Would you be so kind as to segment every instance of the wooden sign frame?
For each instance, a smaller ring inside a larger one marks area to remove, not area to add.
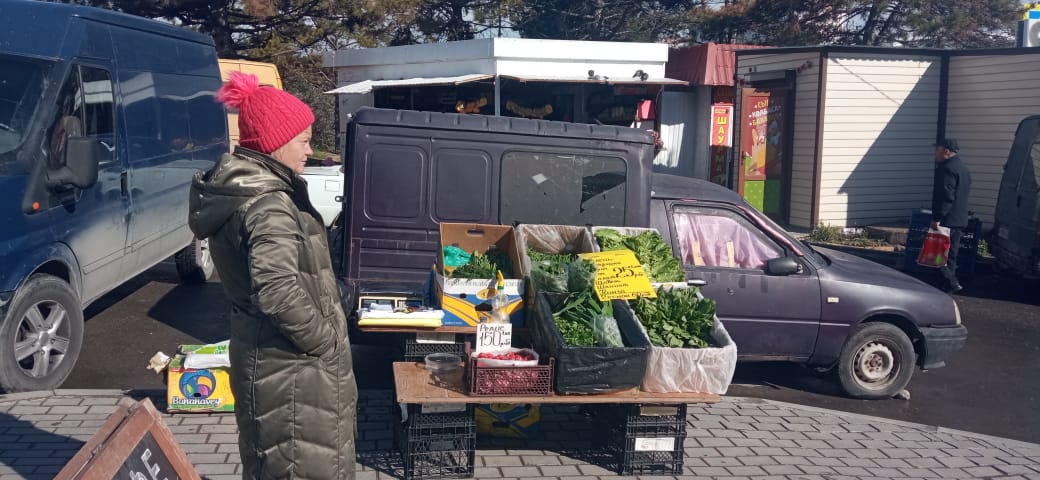
[[[177,442],[173,434],[163,421],[161,415],[148,398],[139,402],[125,396],[117,405],[116,410],[56,476],[56,480],[109,480],[115,478],[131,478],[173,480],[202,480]]]

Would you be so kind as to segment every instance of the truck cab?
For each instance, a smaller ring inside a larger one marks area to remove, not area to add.
[[[990,250],[995,259],[995,264],[1001,271],[1017,276],[1028,278],[1040,278],[1040,116],[1031,116],[1022,120],[1018,126],[1003,172],[994,217],[995,221],[989,241]]]
[[[83,309],[96,299],[175,253],[180,273],[189,280],[202,277],[206,266],[198,264],[187,224],[187,194],[193,172],[211,167],[227,146],[225,113],[212,97],[221,84],[213,41],[208,37],[167,24],[100,9],[55,3],[0,0],[0,85],[0,185],[0,221],[0,361],[0,390],[8,392],[57,388],[71,372],[83,344]]]

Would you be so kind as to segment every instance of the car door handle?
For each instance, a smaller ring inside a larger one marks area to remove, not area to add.
[[[688,286],[701,287],[707,285],[707,281],[706,281],[702,279],[690,279],[686,282]]]
[[[120,175],[120,180],[121,192],[124,197],[128,195],[128,179],[127,172],[123,171]]]

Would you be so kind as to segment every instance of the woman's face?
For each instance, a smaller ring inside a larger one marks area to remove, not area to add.
[[[310,144],[312,129],[309,125],[306,129],[287,143],[271,153],[271,156],[298,174],[303,172],[308,156],[313,154]]]

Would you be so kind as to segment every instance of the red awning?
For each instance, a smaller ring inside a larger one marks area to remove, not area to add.
[[[666,66],[666,77],[688,81],[691,86],[702,85],[734,85],[735,59],[734,50],[768,48],[768,46],[739,44],[719,44],[710,42],[700,45],[670,49],[669,56]]]

